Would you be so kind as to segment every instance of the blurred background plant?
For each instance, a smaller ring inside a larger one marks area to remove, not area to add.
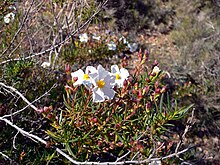
[[[219,160],[219,148],[215,146],[219,146],[219,137],[220,130],[219,126],[220,122],[220,108],[219,103],[220,97],[220,68],[219,70],[220,62],[219,56],[220,48],[219,50],[220,42],[220,6],[219,1],[200,1],[186,1],[177,7],[177,19],[174,31],[171,32],[170,37],[176,45],[179,52],[179,56],[175,60],[173,72],[177,78],[191,81],[196,87],[193,93],[192,102],[196,103],[196,117],[197,121],[191,134],[197,134],[198,138],[194,137],[196,143],[206,146],[206,154],[204,159],[206,159],[210,156],[214,157],[211,161],[205,160],[204,163],[214,163],[214,160]],[[200,153],[198,149],[197,155],[203,155],[205,151],[201,151],[200,147]],[[206,139],[210,139],[208,144],[206,143]]]
[[[69,128],[78,130],[64,136],[75,137],[84,130],[89,131],[82,126],[73,125],[67,126],[74,114],[85,110],[77,106],[85,102],[82,91],[77,92],[79,99],[75,103],[78,109],[70,114],[67,107],[74,110],[72,106],[63,103],[63,94],[67,100],[73,101],[67,97],[64,87],[69,75],[65,73],[67,63],[71,64],[69,69],[75,70],[80,68],[84,69],[88,65],[96,65],[100,63],[108,69],[112,64],[117,64],[122,60],[127,62],[126,68],[134,75],[139,57],[136,53],[139,49],[147,50],[149,59],[144,67],[142,76],[132,76],[129,89],[132,95],[126,94],[125,103],[121,102],[118,106],[120,112],[127,108],[126,113],[132,113],[130,109],[135,109],[139,91],[146,90],[142,87],[148,84],[150,92],[145,94],[146,98],[141,98],[139,111],[147,110],[143,106],[150,102],[151,106],[150,112],[144,111],[145,115],[156,116],[155,121],[147,117],[143,120],[155,126],[144,132],[140,121],[145,116],[135,113],[137,120],[131,119],[125,125],[126,129],[115,130],[113,124],[124,120],[125,114],[115,114],[105,126],[103,121],[112,112],[105,107],[111,105],[115,101],[105,103],[102,111],[108,113],[96,118],[89,113],[82,116],[89,121],[84,123],[94,131],[87,134],[83,133],[84,137],[81,141],[89,144],[88,137],[97,133],[94,129],[99,126],[113,132],[114,136],[110,136],[109,132],[100,132],[105,141],[101,144],[109,151],[103,153],[98,145],[98,136],[94,139],[96,145],[89,150],[97,154],[93,155],[84,150],[81,143],[77,144],[82,148],[82,159],[86,158],[87,153],[91,160],[106,159],[111,156],[110,151],[118,156],[130,149],[142,156],[149,156],[150,149],[156,140],[162,140],[166,146],[170,146],[170,151],[163,149],[155,155],[162,156],[167,154],[175,149],[177,142],[173,139],[178,139],[181,135],[176,136],[176,132],[181,132],[185,129],[186,116],[182,120],[178,118],[174,121],[163,116],[165,114],[154,112],[161,107],[166,112],[174,112],[188,105],[194,104],[196,117],[195,124],[182,147],[192,144],[205,144],[182,156],[185,160],[189,159],[194,162],[212,163],[219,158],[219,104],[219,28],[219,1],[213,0],[179,1],[175,0],[167,1],[163,0],[153,1],[147,0],[139,1],[111,0],[105,6],[98,6],[103,1],[97,0],[91,0],[71,1],[67,0],[57,1],[17,1],[5,0],[0,5],[0,82],[15,88],[20,92],[30,101],[38,107],[52,107],[51,112],[54,116],[58,115],[67,120],[60,123],[59,128],[50,129],[58,134]],[[13,161],[23,165],[32,162],[36,164],[48,163],[56,164],[69,162],[57,155],[52,148],[48,149],[19,134],[3,122],[0,122],[0,152],[9,156]],[[12,117],[13,123],[47,140],[48,136],[44,131],[49,130],[51,121],[44,118],[38,113],[28,108],[24,111]],[[1,86],[0,91],[0,116],[7,115],[25,107],[21,97]],[[158,79],[160,91],[167,85],[167,93],[159,93],[157,102],[153,102],[147,97],[156,92],[155,82],[147,82],[143,79],[151,75],[145,74],[153,70],[152,64],[154,60],[159,61],[161,70],[167,70],[166,75],[172,78]],[[71,155],[77,155],[76,147],[70,139],[68,144],[59,134],[60,146],[52,139],[51,143],[60,147],[64,145]],[[164,127],[171,132],[156,132],[154,137],[149,136],[149,130],[157,130],[167,124],[174,124],[173,127]],[[88,102],[88,108],[92,113],[104,105],[98,105],[92,108],[92,103]],[[134,143],[130,142],[128,134],[123,135],[125,131],[130,132]],[[86,33],[87,37],[86,42],[81,42],[81,36]],[[9,164],[3,155],[3,160],[0,160],[0,164]],[[116,145],[114,137],[118,138],[116,142],[123,142],[122,147]],[[138,136],[141,131],[145,134],[138,140]],[[133,123],[138,124],[133,133]],[[169,145],[169,138],[173,140],[173,145]],[[132,143],[138,150],[131,149]],[[141,150],[143,146],[147,146],[150,148]],[[106,142],[106,135],[109,135],[109,141]],[[137,81],[138,87],[133,87]],[[145,143],[145,137],[150,140]],[[104,7],[103,12],[98,11]],[[177,100],[177,106],[173,100]],[[118,137],[124,137],[122,141]],[[170,100],[166,100],[169,95]],[[118,133],[117,137],[114,133]]]
[[[150,31],[162,31],[160,32],[165,33],[167,32],[172,28],[174,11],[172,7],[167,5],[169,1],[164,1],[138,0],[132,1],[134,0],[111,0],[113,1],[109,1],[107,6],[104,12],[103,13],[102,18],[104,22],[107,21],[110,27],[112,27],[115,29],[133,32],[133,36],[136,32],[144,31],[142,30],[146,29]],[[131,26],[131,24],[133,25],[135,26]]]

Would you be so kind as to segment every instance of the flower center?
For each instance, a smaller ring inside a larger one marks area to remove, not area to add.
[[[104,80],[101,80],[97,81],[97,84],[98,88],[102,88],[106,85],[105,84]]]
[[[83,79],[85,80],[89,80],[90,79],[88,74],[84,74]]]
[[[117,80],[121,79],[120,75],[118,74],[115,75],[116,79]]]

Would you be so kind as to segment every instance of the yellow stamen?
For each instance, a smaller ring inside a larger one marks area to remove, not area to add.
[[[116,80],[122,79],[121,78],[119,74],[118,74],[114,75],[116,76]]]
[[[74,41],[75,46],[78,47],[79,45],[80,44],[76,41]]]
[[[98,88],[102,88],[106,85],[105,84],[104,80],[101,80],[97,81],[97,84]]]
[[[84,74],[83,79],[85,80],[89,80],[90,79],[88,74]]]

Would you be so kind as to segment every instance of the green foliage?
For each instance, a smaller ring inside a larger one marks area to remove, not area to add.
[[[163,78],[166,77],[166,72],[153,70],[154,66],[146,70],[144,64],[147,58],[145,53],[138,52],[139,61],[135,66],[133,73],[130,78],[126,81],[121,89],[117,88],[115,99],[101,103],[92,103],[91,91],[81,86],[76,87],[72,86],[72,82],[69,82],[69,86],[66,86],[66,94],[64,98],[65,109],[53,111],[43,112],[44,116],[51,120],[51,130],[46,131],[51,138],[51,143],[65,146],[68,153],[76,159],[81,161],[98,159],[105,153],[110,153],[117,157],[121,156],[129,151],[131,151],[127,158],[132,158],[138,151],[143,158],[148,158],[158,141],[167,144],[173,140],[174,134],[170,132],[171,121],[179,120],[185,116],[187,112],[192,106],[190,106],[179,108],[177,104],[166,91],[166,84],[163,83]],[[168,154],[172,144],[165,149],[156,152],[155,155],[159,156],[163,156],[163,153]]]
[[[214,108],[218,104],[218,100],[215,96],[220,90],[219,85],[218,85],[220,81],[219,76],[220,71],[218,65],[219,67],[220,62],[218,54],[219,54],[219,17],[217,16],[219,11],[216,10],[217,7],[214,1],[193,1],[187,4],[184,3],[177,8],[177,15],[179,20],[176,24],[176,29],[171,33],[171,37],[178,48],[181,54],[180,58],[177,58],[175,62],[176,62],[178,66],[177,70],[184,70],[184,74],[189,77],[191,82],[197,85],[197,90],[194,91],[194,94],[198,96],[198,98],[203,99],[204,105],[199,105],[208,108]]]
[[[21,81],[25,79],[25,77],[29,76],[29,72],[31,72],[31,67],[33,66],[33,62],[32,61],[28,62],[30,61],[19,60],[21,61],[13,62],[8,64],[5,69],[4,78],[11,81],[10,83],[14,84],[15,83],[19,81]]]
[[[201,159],[203,155],[207,155],[211,153],[216,156],[211,160],[204,160],[203,164],[213,164],[215,159],[219,161],[219,151],[215,151],[214,146],[210,140],[206,141],[203,139],[210,139],[213,137],[218,137],[220,132],[219,125],[220,121],[219,119],[220,109],[219,104],[220,96],[219,98],[220,86],[220,70],[219,68],[220,64],[219,53],[220,51],[219,46],[220,40],[219,31],[220,33],[219,1],[198,0],[192,1],[175,1],[177,16],[175,30],[171,32],[171,37],[176,45],[180,53],[180,56],[174,60],[176,70],[172,70],[172,72],[182,72],[175,75],[181,81],[187,80],[191,82],[191,86],[195,88],[190,92],[191,96],[190,98],[185,96],[181,99],[184,105],[187,102],[193,102],[195,106],[195,114],[196,122],[190,133],[190,138],[198,137],[201,141],[200,144],[203,145],[201,154],[198,154],[198,149],[196,156],[191,156],[195,159]]]

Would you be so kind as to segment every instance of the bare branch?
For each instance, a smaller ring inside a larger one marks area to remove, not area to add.
[[[39,100],[46,95],[54,88],[55,88],[57,84],[56,83],[46,92],[42,95],[36,99],[34,101],[30,102],[16,89],[10,86],[8,86],[2,83],[0,83],[0,86],[2,86],[9,89],[19,95],[23,100],[24,101],[28,104],[23,108],[13,113],[8,115],[4,115],[3,118],[10,117],[15,115],[23,111],[28,107],[30,106],[36,111],[38,111],[38,108],[32,104]]]
[[[2,86],[7,89],[9,89],[19,95],[23,100],[24,101],[29,105],[36,111],[38,110],[38,108],[30,103],[24,96],[23,94],[22,94],[16,89],[10,86],[5,85],[5,84],[0,82],[0,86]]]
[[[99,13],[106,4],[109,1],[107,0],[106,1],[99,5],[98,8],[90,18],[80,26],[74,31],[69,34],[64,40],[55,45],[53,45],[49,48],[43,51],[38,53],[34,53],[31,55],[27,57],[23,58],[21,58],[9,59],[0,63],[0,65],[6,64],[6,63],[14,61],[19,61],[23,59],[28,59],[38,56],[45,54],[51,51],[52,50],[54,50],[68,41],[72,38],[72,36],[76,35],[79,31],[85,27],[86,27],[86,25],[90,23],[95,16]]]
[[[0,151],[0,153],[4,158],[9,160],[12,161],[11,158],[10,158],[6,155]]]

